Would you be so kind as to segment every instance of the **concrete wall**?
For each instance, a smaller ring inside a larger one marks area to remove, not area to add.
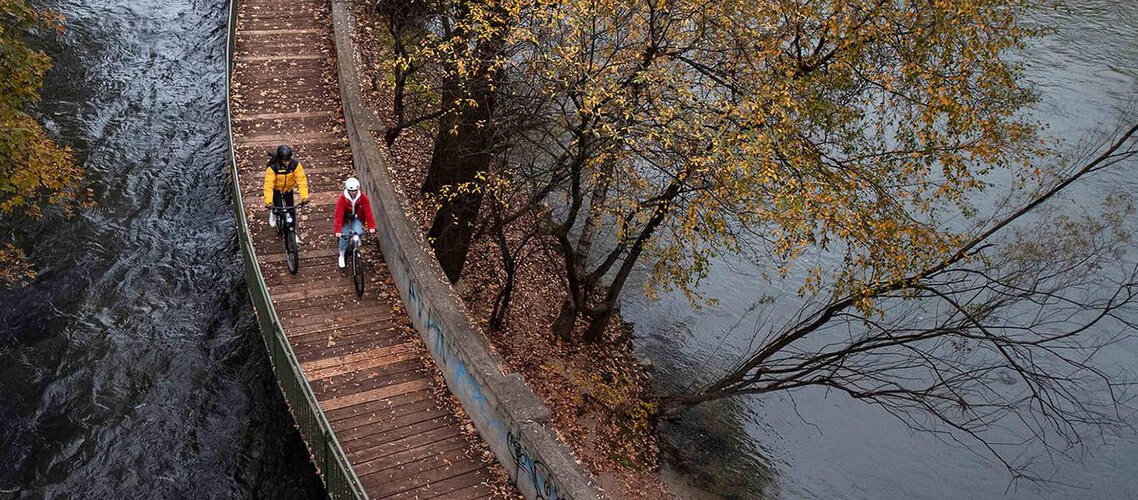
[[[375,211],[381,248],[408,313],[445,377],[451,392],[457,396],[479,432],[522,493],[529,499],[597,499],[603,497],[573,457],[568,447],[557,441],[548,426],[549,412],[518,373],[504,373],[507,368],[500,358],[490,352],[482,335],[474,329],[436,261],[428,252],[419,230],[404,213],[400,195],[393,189],[381,153],[370,131],[381,129],[375,113],[361,105],[359,80],[354,63],[354,48],[351,38],[353,22],[348,0],[333,0],[333,15],[342,101],[356,171]]]

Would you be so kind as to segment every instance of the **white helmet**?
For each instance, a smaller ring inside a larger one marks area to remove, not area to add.
[[[349,191],[354,191],[360,189],[360,182],[354,177],[349,177],[345,182],[345,189]]]

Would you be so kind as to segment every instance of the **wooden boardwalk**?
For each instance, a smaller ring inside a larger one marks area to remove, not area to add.
[[[334,204],[353,165],[341,110],[332,29],[330,0],[240,0],[232,88],[232,121],[243,201],[259,264],[285,333],[318,400],[370,498],[469,499],[491,497],[490,475],[476,439],[464,434],[449,398],[422,360],[429,359],[411,331],[380,254],[372,249],[369,282],[363,299],[357,299],[348,276],[336,266],[337,244],[331,232]],[[290,144],[307,173],[312,203],[300,210],[300,270],[294,277],[286,270],[282,242],[268,223],[261,190],[267,154],[279,144]]]

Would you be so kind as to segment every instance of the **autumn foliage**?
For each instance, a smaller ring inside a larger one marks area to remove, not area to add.
[[[8,221],[42,217],[46,206],[58,206],[69,212],[71,203],[77,199],[77,187],[82,171],[75,163],[69,148],[58,146],[26,110],[38,100],[43,77],[51,64],[47,55],[28,46],[24,37],[35,30],[62,30],[61,18],[58,14],[38,10],[27,5],[24,0],[0,0],[0,111],[0,214]],[[5,241],[0,247],[0,282],[12,283],[32,276],[31,268],[23,252],[11,243]]]
[[[1042,153],[1034,128],[1019,112],[1034,96],[1021,83],[1021,68],[1007,57],[1032,33],[1018,22],[1030,5],[1020,0],[760,2],[488,0],[429,3],[435,15],[423,16],[423,25],[446,28],[414,39],[414,48],[402,51],[393,66],[425,68],[422,86],[432,98],[421,114],[441,111],[433,166],[481,156],[477,170],[497,169],[489,178],[514,181],[522,199],[553,203],[547,232],[558,239],[565,266],[567,300],[554,330],[566,340],[580,317],[587,320],[586,340],[598,340],[615,311],[631,270],[642,261],[653,270],[647,291],[680,289],[698,303],[697,286],[716,256],[747,251],[762,254],[773,274],[784,274],[806,251],[840,251],[848,265],[829,276],[816,268],[803,290],[816,291],[823,278],[837,284],[839,294],[899,277],[942,258],[964,241],[963,226],[949,227],[940,221],[974,214],[969,195],[983,189],[986,174],[1001,169],[1022,180],[1033,175],[1027,163]],[[453,151],[438,144],[453,140],[477,151]],[[473,228],[476,211],[449,223]],[[477,185],[472,171],[461,182]]]
[[[452,198],[436,197],[443,224],[498,239],[509,297],[512,262],[532,237],[555,253],[565,297],[551,332],[564,343],[618,343],[626,337],[610,325],[635,268],[647,270],[646,294],[679,289],[695,308],[709,299],[698,291],[712,264],[727,254],[748,259],[782,290],[796,290],[800,308],[783,324],[756,324],[748,350],[723,374],[694,389],[662,399],[657,415],[674,418],[693,405],[720,398],[821,386],[882,406],[918,429],[942,432],[985,449],[1004,418],[1023,419],[1024,442],[1044,441],[1048,452],[1062,454],[1078,448],[1077,421],[1104,430],[1118,425],[1126,402],[1117,379],[1088,361],[1092,354],[1134,331],[1127,319],[1138,303],[1138,269],[1121,259],[1130,245],[1123,223],[1135,210],[1128,193],[1106,195],[1100,211],[1079,219],[1062,215],[1063,190],[1089,176],[1138,156],[1138,127],[1123,123],[1108,142],[1083,158],[1061,159],[1026,111],[1037,101],[1015,53],[1037,32],[1023,23],[1036,4],[1022,0],[831,0],[827,1],[737,0],[694,2],[683,0],[441,0],[416,2],[415,29],[393,30],[396,85],[415,92],[398,92],[399,125],[387,133],[388,145],[402,128],[435,118],[435,146],[429,176],[447,173],[442,192],[478,193],[475,202],[452,206]],[[1025,463],[1003,462],[1016,477],[1034,478]],[[992,385],[991,374],[1011,374],[1010,391]]]

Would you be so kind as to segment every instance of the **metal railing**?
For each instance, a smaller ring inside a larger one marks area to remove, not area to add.
[[[233,139],[231,97],[231,85],[236,38],[238,0],[229,0],[229,22],[227,38],[227,67],[226,102],[227,125],[230,149],[229,159],[234,212],[248,288],[275,376],[299,430],[309,449],[310,457],[323,481],[328,495],[331,499],[366,499],[367,495],[338,441],[307,380],[304,376],[298,360],[282,328],[262,275],[253,246],[243,205]]]

